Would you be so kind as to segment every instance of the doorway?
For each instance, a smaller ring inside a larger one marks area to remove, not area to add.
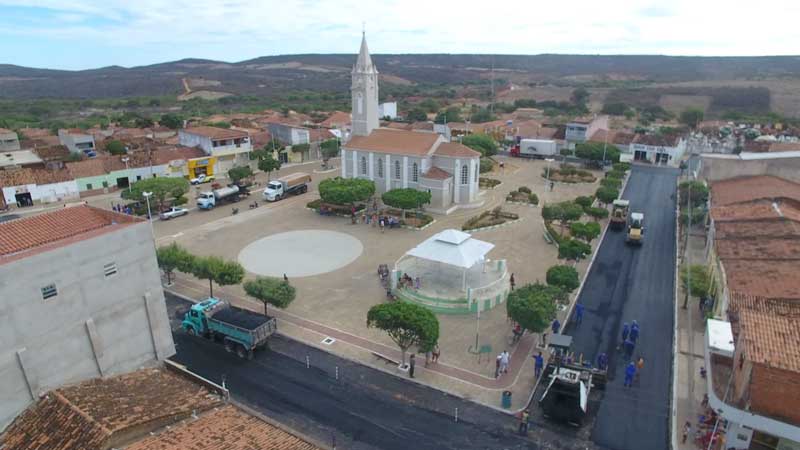
[[[31,194],[28,192],[18,193],[14,196],[18,207],[26,207],[33,206],[33,202]]]

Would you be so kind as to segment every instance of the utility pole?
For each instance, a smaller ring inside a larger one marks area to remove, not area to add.
[[[495,98],[494,83],[494,55],[492,55],[491,58],[491,71],[490,75],[491,81],[491,90],[490,111],[490,115],[494,116],[493,115]]]
[[[686,276],[685,297],[683,307],[683,309],[687,309],[691,288],[691,281],[690,260],[691,258],[689,248],[692,216],[691,199],[691,178],[687,186],[687,223],[685,245],[684,249],[686,269]],[[679,212],[680,210],[680,201],[679,203]],[[687,178],[690,178],[688,175]]]

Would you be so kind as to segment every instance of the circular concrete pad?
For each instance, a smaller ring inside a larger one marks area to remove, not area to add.
[[[302,277],[331,272],[349,264],[362,254],[363,247],[360,241],[351,235],[339,232],[320,230],[301,230],[276,234],[260,239],[248,245],[239,253],[238,260],[248,271],[260,275],[282,277],[284,273],[289,277]]]

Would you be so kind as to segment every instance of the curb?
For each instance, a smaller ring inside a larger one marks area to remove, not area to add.
[[[494,229],[499,228],[505,227],[515,223],[520,222],[524,220],[524,218],[518,218],[501,224],[484,227],[477,228],[468,230],[461,230],[466,233],[471,233],[490,230]]]
[[[537,208],[539,206],[538,205],[528,202],[522,202],[505,200],[505,203],[508,204],[525,206],[533,208]]]
[[[677,369],[678,361],[678,321],[679,297],[680,257],[680,204],[679,189],[676,189],[676,206],[675,215],[676,219],[675,254],[675,263],[674,302],[675,300],[673,315],[673,346],[672,383],[671,388],[672,394],[670,398],[671,402],[671,412],[669,420],[670,433],[671,437],[670,443],[673,450],[677,450],[678,448],[677,412],[677,393],[678,373]],[[681,181],[679,176],[676,183],[679,185]],[[688,251],[688,247],[684,251]]]

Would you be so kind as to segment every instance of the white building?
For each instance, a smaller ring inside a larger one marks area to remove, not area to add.
[[[234,129],[228,129],[204,126],[179,130],[179,143],[184,146],[191,147],[199,147],[209,156],[216,157],[216,167],[214,173],[225,173],[232,168],[249,164],[249,154],[252,150],[250,138],[248,132]]]
[[[352,109],[353,137],[342,147],[342,177],[366,178],[375,182],[377,192],[381,193],[398,188],[412,188],[432,192],[432,203],[425,208],[439,212],[449,212],[459,207],[476,206],[481,203],[479,199],[479,153],[460,144],[447,142],[443,136],[433,132],[413,131],[379,128],[378,113],[378,73],[368,52],[366,40],[362,38],[360,53],[352,72]]]
[[[61,144],[67,147],[71,153],[82,153],[91,157],[95,156],[96,149],[94,136],[85,131],[78,129],[58,129],[58,137]]]
[[[650,134],[637,134],[629,146],[629,153],[633,153],[633,160],[659,164],[677,166],[681,160],[686,151],[686,141],[682,136],[674,135]]]
[[[272,137],[287,145],[293,145],[306,144],[310,143],[310,131],[308,128],[287,124],[275,122],[270,122],[268,125],[268,130]]]
[[[397,102],[386,102],[379,105],[379,118],[382,119],[386,118],[393,119],[397,118]]]
[[[83,380],[132,371],[167,358],[175,353],[155,253],[155,245],[149,223],[138,218],[82,205],[57,210],[0,224],[0,343],[0,429],[46,391]]]
[[[0,128],[0,152],[12,151],[20,149],[20,145],[17,133],[16,133],[11,130]]]
[[[605,115],[588,118],[578,118],[566,124],[565,139],[569,148],[573,148],[575,143],[581,143],[586,141],[595,134],[598,130],[608,130],[609,126],[609,117]]]

